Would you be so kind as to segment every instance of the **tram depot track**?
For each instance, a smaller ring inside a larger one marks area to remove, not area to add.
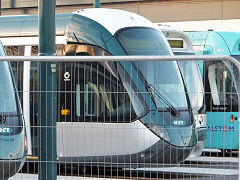
[[[143,180],[151,178],[152,179],[179,179],[183,178],[206,177],[211,177],[211,175],[184,173],[178,172],[163,172],[151,170],[139,170],[134,168],[130,169],[125,168],[125,169],[110,167],[90,166],[85,166],[75,163],[71,163],[58,163],[58,169],[57,174],[61,176],[84,177],[100,178],[121,179],[136,179]],[[236,169],[238,165],[236,162],[228,163],[230,162],[218,162],[190,160],[186,160],[180,164],[179,167],[186,168],[215,168]],[[216,152],[203,152],[203,155],[199,158],[204,158],[208,159],[213,158],[232,158],[236,159],[238,156],[238,152],[237,151],[228,153]],[[22,168],[21,173],[36,174],[38,173],[38,160],[28,160]]]
[[[109,167],[86,166],[85,167],[77,164],[76,164],[58,164],[57,176],[58,175],[62,176],[83,177],[100,178],[121,179],[137,179],[141,180],[150,179],[173,179],[199,177],[205,177],[207,176],[199,175],[194,175],[187,173],[166,172],[148,171],[149,170],[144,171],[135,169],[125,169]],[[36,160],[35,162],[31,161],[32,162],[26,162],[21,171],[21,173],[36,174],[38,173],[38,165]],[[187,166],[186,164],[183,166]]]

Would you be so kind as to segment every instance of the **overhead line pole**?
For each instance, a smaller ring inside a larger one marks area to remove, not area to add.
[[[39,65],[39,75],[38,73],[39,81],[38,86],[40,91],[39,95],[38,104],[39,111],[38,122],[38,150],[39,160],[38,173],[39,173],[38,180],[56,180],[57,176],[57,165],[56,161],[57,157],[56,146],[56,132],[57,110],[57,86],[56,67],[56,63],[48,62],[40,62]],[[39,0],[39,5],[38,3],[39,11],[39,56],[56,56],[56,41],[55,43],[56,29],[55,23],[56,15],[56,0]]]
[[[94,3],[93,7],[96,8],[101,8],[101,4],[100,0],[95,0]]]

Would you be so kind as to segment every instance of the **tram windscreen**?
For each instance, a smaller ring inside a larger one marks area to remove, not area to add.
[[[0,101],[1,102],[0,109],[0,114],[3,113],[16,113],[17,111],[16,101],[15,94],[15,90],[13,85],[12,78],[10,72],[8,63],[3,61],[1,62],[0,63]]]
[[[236,88],[237,88],[236,84],[236,80],[233,71],[231,67],[232,67],[230,63],[217,62],[212,64],[208,64],[208,78],[209,86],[211,94],[213,105],[213,110],[222,110],[226,111],[235,109],[234,106],[238,105],[238,98]],[[215,106],[220,106],[218,107],[214,107]],[[219,109],[219,107],[223,108]]]
[[[134,62],[137,67],[141,72],[147,83],[150,85],[162,95],[163,95],[167,102],[169,102],[173,106],[177,108],[188,109],[188,105],[187,102],[184,88],[179,69],[176,62],[160,62],[146,61],[144,62]],[[172,52],[168,42],[162,33],[154,29],[150,28],[143,28],[137,27],[135,28],[127,28],[117,34],[117,38],[129,56],[130,55],[172,55]],[[161,102],[156,102],[157,107],[161,110],[167,107],[163,104],[161,100],[159,100]],[[154,101],[158,101],[157,97]]]
[[[176,62],[174,61],[156,62],[158,61],[146,61],[144,62],[134,62],[135,64],[142,74],[147,82],[149,84],[155,88],[161,95],[164,99],[170,103],[174,108],[181,109],[188,109],[188,105],[185,92],[184,87],[178,67]],[[159,110],[163,110],[167,107],[162,103],[162,101],[155,98],[156,104]]]
[[[135,28],[127,28],[122,31],[116,35],[122,46],[125,50],[128,55],[171,55],[171,49],[167,41],[164,36],[158,31],[154,29],[150,28],[143,28],[137,27]]]
[[[178,64],[180,69],[182,73],[183,78],[186,86],[190,101],[191,101],[192,108],[197,111],[203,106],[204,92],[203,84],[202,79],[197,62],[191,61],[178,61]]]

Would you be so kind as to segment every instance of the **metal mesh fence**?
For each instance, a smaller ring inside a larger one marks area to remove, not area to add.
[[[113,57],[109,56],[101,57],[8,57],[0,58],[1,77],[0,82],[0,97],[1,101],[0,112],[0,156],[1,179],[54,179],[55,173],[61,179],[195,179],[238,179],[238,164],[239,128],[238,124],[239,110],[239,62],[227,56],[185,56],[171,57],[151,56]],[[2,60],[10,61],[11,69],[7,62]],[[195,63],[201,60],[202,63]]]

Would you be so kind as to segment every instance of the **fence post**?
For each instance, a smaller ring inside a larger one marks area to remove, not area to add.
[[[56,66],[56,62],[53,63],[49,62],[40,62],[39,73],[39,102],[38,131],[38,149],[39,159],[38,174],[39,172],[38,180],[56,180],[57,176],[57,166],[56,161],[57,157],[56,148],[56,131],[57,109],[57,96],[56,92],[57,88]],[[39,0],[39,56],[56,56],[56,49],[55,38],[56,32],[55,22],[56,0]]]

